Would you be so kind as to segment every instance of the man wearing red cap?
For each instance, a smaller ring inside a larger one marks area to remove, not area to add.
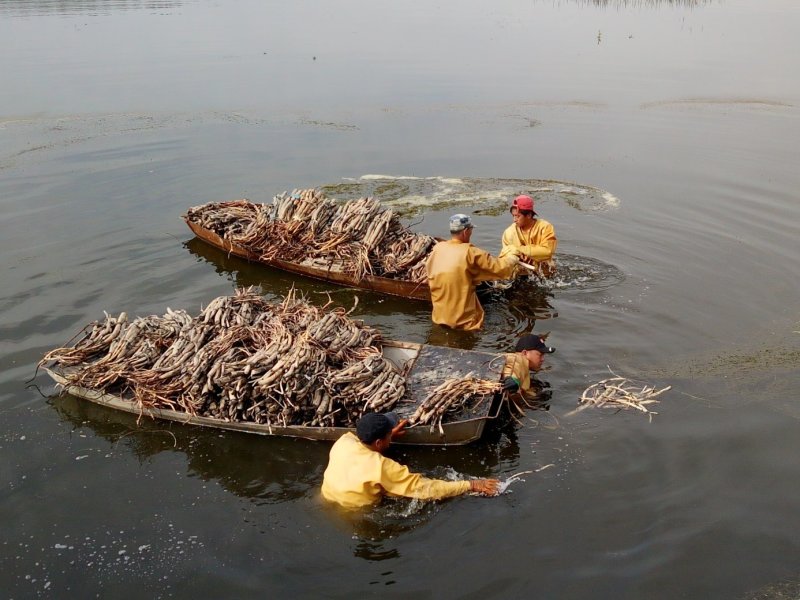
[[[502,248],[499,254],[500,258],[516,251],[524,262],[535,266],[543,276],[548,276],[553,272],[554,266],[551,261],[557,246],[557,240],[553,226],[548,222],[539,218],[534,209],[534,200],[529,195],[519,195],[514,200],[510,210],[515,222],[505,230],[502,236]]]

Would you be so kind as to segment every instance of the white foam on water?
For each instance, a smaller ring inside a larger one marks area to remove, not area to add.
[[[382,203],[390,205],[399,205],[422,208],[432,206],[459,205],[477,206],[484,205],[498,206],[509,203],[511,198],[520,193],[532,193],[544,197],[537,197],[537,201],[544,204],[560,202],[581,210],[603,211],[617,208],[621,201],[612,194],[601,189],[577,183],[552,180],[485,178],[464,178],[437,176],[424,177],[372,173],[342,180],[362,185],[361,195],[373,195],[380,186],[395,182],[396,189],[378,191]]]
[[[367,174],[359,177],[358,179],[366,181],[377,180],[419,180],[423,178],[414,176],[397,176],[377,174]]]
[[[620,204],[620,200],[615,196],[609,192],[604,192],[601,196],[605,203],[605,206],[609,208],[618,208]]]

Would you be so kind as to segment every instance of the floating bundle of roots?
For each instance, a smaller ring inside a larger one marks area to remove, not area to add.
[[[612,370],[613,377],[602,380],[587,387],[582,394],[578,408],[567,414],[571,415],[591,406],[620,409],[633,409],[648,414],[650,420],[655,413],[648,407],[660,401],[656,397],[671,389],[671,385],[657,390],[655,386],[641,385],[633,380],[616,375]]]
[[[275,196],[272,204],[253,204],[246,200],[207,204],[190,208],[185,215],[186,219],[214,232],[224,239],[255,254],[262,260],[281,259],[340,271],[362,277],[366,274],[423,283],[426,278],[424,259],[429,253],[436,240],[432,237],[412,232],[401,223],[398,215],[370,197],[339,203],[327,198],[319,190],[305,189]]]
[[[438,428],[442,432],[442,422],[447,420],[448,415],[460,413],[466,408],[476,409],[478,404],[501,390],[500,382],[475,378],[471,372],[462,378],[447,379],[430,393],[409,419],[409,425],[430,425],[431,429]]]
[[[382,355],[380,333],[349,316],[343,308],[314,307],[291,291],[281,303],[269,303],[251,289],[240,289],[232,296],[217,297],[195,317],[182,310],[128,320],[126,313],[89,324],[76,344],[48,352],[39,364],[50,364],[60,369],[72,385],[134,398],[141,409],[164,408],[231,421],[246,421],[269,425],[352,426],[363,413],[389,411],[405,393],[405,375]]]

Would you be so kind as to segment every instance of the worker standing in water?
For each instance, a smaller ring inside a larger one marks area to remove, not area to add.
[[[431,479],[410,471],[407,467],[383,455],[391,444],[393,438],[402,435],[407,421],[399,419],[396,413],[366,413],[356,422],[356,433],[349,432],[340,437],[331,448],[328,465],[324,473],[321,491],[324,498],[345,508],[354,509],[367,507],[378,503],[384,495],[430,500],[457,496],[471,492],[489,496],[498,495],[500,483],[497,479],[478,479],[454,481]]]
[[[506,360],[502,374],[503,378],[503,390],[508,393],[510,398],[519,404],[526,404],[537,399],[538,390],[533,389],[531,382],[531,372],[539,372],[542,368],[545,355],[555,352],[555,348],[547,346],[540,335],[530,333],[521,336],[516,343],[515,352],[506,354]]]
[[[476,285],[483,281],[510,279],[520,259],[516,250],[510,247],[503,258],[495,258],[485,251],[471,244],[470,240],[474,226],[470,217],[465,214],[456,214],[451,217],[448,225],[452,239],[438,242],[431,251],[426,263],[427,276],[433,305],[432,318],[433,322],[446,327],[471,331],[480,329],[484,321],[484,312],[476,293]]]
[[[548,221],[539,218],[534,209],[534,200],[528,195],[519,195],[514,200],[510,209],[514,223],[505,230],[502,236],[502,247],[499,256],[501,258],[512,253],[517,253],[523,262],[536,268],[538,274],[546,277],[552,275],[555,271],[555,265],[552,260],[557,246],[557,239],[553,226]],[[516,275],[521,275],[528,272],[518,268]]]

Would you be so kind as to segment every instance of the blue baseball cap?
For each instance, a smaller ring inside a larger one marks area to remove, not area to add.
[[[468,215],[459,213],[454,215],[450,217],[449,224],[449,229],[451,233],[457,233],[462,231],[468,228],[473,228],[474,226],[471,219]]]

